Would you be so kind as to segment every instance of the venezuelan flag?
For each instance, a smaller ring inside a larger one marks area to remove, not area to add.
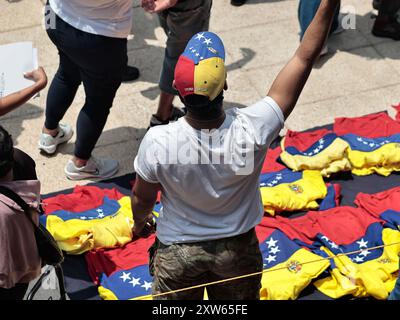
[[[328,261],[319,261],[320,257],[306,249],[301,247],[291,240],[282,231],[260,225],[255,229],[260,242],[260,248],[263,257],[264,269],[268,271],[263,274],[261,282],[262,287],[260,293],[261,300],[283,300],[296,299],[304,288],[308,286],[314,278],[318,277],[329,265]],[[313,263],[309,262],[317,261]]]
[[[278,172],[262,174],[260,177],[260,191],[265,211],[272,215],[280,211],[290,211],[312,209],[318,208],[318,204],[316,200],[325,198],[327,194],[327,188],[320,173],[321,172],[307,170],[300,172],[293,172],[287,168]]]
[[[352,173],[356,175],[363,176],[375,173],[385,176],[389,175],[394,171],[400,171],[400,134],[397,134],[386,137],[376,138],[368,138],[352,134],[348,134],[341,137],[344,140],[349,144],[350,148],[348,149],[347,156],[352,166]]]
[[[131,241],[133,222],[130,197],[126,196],[118,200],[111,200],[107,197],[104,197],[103,205],[86,211],[78,212],[74,212],[59,210],[47,215],[41,217],[41,222],[53,236],[57,242],[60,248],[69,254],[81,254],[89,250],[96,248],[121,246]]]
[[[393,288],[396,280],[396,273],[399,269],[400,237],[400,232],[395,230],[383,227],[381,223],[377,222],[370,225],[363,236],[351,243],[347,244],[342,244],[336,243],[323,234],[318,235],[317,243],[321,245],[321,249],[314,252],[321,255],[325,255],[333,258],[330,265],[330,276],[326,278],[316,281],[314,284],[322,293],[333,298],[339,298],[349,294],[355,297],[364,297],[371,296],[377,299],[386,299]],[[371,248],[386,245],[386,247],[372,250]],[[343,255],[343,253],[349,253],[349,255]]]
[[[310,170],[319,170],[324,177],[329,177],[331,174],[342,171],[348,171],[352,169],[347,158],[346,151],[348,147],[347,143],[335,134],[329,133],[318,140],[305,150],[301,150],[294,146],[285,147],[285,138],[282,139],[281,143],[281,147],[283,151],[280,156],[281,160],[290,168],[295,171]]]

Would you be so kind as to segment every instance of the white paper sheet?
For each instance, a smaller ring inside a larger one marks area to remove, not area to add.
[[[32,42],[20,42],[0,46],[0,97],[8,95],[26,88],[32,85],[35,82],[24,78],[24,73],[31,71],[37,68],[37,50],[33,48]]]

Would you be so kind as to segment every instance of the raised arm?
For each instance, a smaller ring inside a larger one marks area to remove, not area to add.
[[[285,119],[289,116],[296,104],[310,74],[313,66],[319,56],[327,38],[330,30],[337,6],[339,5],[340,0],[322,0],[316,15],[307,30],[300,45],[292,59],[288,63],[280,72],[271,87],[268,96],[272,97],[278,104],[282,110]]]
[[[26,78],[35,81],[35,84],[27,88],[15,93],[11,94],[0,99],[0,116],[4,115],[22,105],[25,103],[41,90],[46,87],[47,83],[47,77],[44,70],[41,66],[39,69],[33,71],[26,74],[25,75]]]

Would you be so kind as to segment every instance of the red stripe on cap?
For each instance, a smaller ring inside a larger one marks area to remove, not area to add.
[[[194,78],[195,66],[194,62],[185,56],[181,55],[178,60],[175,70],[175,86],[178,91],[182,97],[189,95],[194,93]]]

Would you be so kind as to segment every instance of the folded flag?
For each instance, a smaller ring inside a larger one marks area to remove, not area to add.
[[[373,223],[367,229],[365,234],[357,240],[348,244],[342,244],[336,243],[327,237],[320,234],[318,237],[323,246],[321,250],[325,252],[327,256],[334,257],[331,261],[329,277],[316,281],[314,284],[319,291],[332,298],[339,298],[349,294],[355,297],[362,297],[371,296],[377,299],[387,299],[388,295],[395,285],[396,277],[396,273],[399,268],[400,238],[400,232],[398,231],[382,227],[381,223]],[[377,249],[370,248],[386,245],[385,247]],[[352,253],[348,255],[341,255],[344,253]]]
[[[59,210],[41,217],[40,221],[54,237],[60,248],[70,254],[81,254],[95,248],[121,246],[131,241],[133,222],[130,197],[126,196],[117,201],[104,196],[103,203],[99,206],[89,210],[78,212],[72,212],[65,210]]]
[[[122,248],[111,249],[102,249],[90,251],[86,256],[90,274],[95,283],[99,285],[99,295],[105,300],[128,300],[141,298],[151,294],[152,278],[149,272],[148,259],[148,250],[155,241],[155,235],[152,235],[148,238],[142,238],[134,240]]]
[[[340,137],[350,145],[347,152],[347,156],[352,166],[352,173],[361,176],[377,173],[384,176],[388,176],[394,171],[400,171],[400,132],[391,136],[376,138],[367,138],[353,134],[348,134]]]
[[[283,300],[296,299],[304,288],[308,286],[314,278],[318,277],[329,265],[329,261],[321,261],[320,257],[301,247],[289,239],[285,234],[278,230],[261,225],[256,227],[256,231],[260,242],[260,249],[262,253],[264,270],[267,271],[262,275],[260,296],[261,300]]]
[[[347,157],[346,151],[348,147],[348,144],[334,133],[327,133],[308,147],[307,149],[303,149],[296,145],[288,145],[286,142],[286,137],[282,139],[281,146],[283,151],[280,156],[281,160],[290,168],[295,171],[308,170],[317,170],[321,172],[322,176],[327,177],[334,173],[342,171],[347,171],[351,170],[351,167]],[[298,136],[305,134],[309,135],[311,133],[298,133]]]
[[[307,170],[300,172],[293,172],[289,169],[285,169],[280,171],[272,173],[261,174],[260,179],[260,191],[265,211],[274,216],[276,212],[285,211],[291,211],[313,209],[319,208],[316,200],[325,198],[327,192],[327,188],[320,173],[321,172]]]

